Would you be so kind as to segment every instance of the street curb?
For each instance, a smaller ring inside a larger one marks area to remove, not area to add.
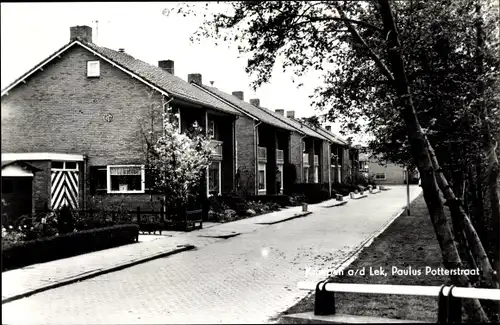
[[[355,261],[363,250],[371,245],[375,239],[379,236],[399,217],[406,212],[406,205],[401,211],[394,215],[381,229],[374,233],[363,241],[350,255],[343,260],[341,264],[337,267],[333,273],[337,274],[343,271]],[[414,202],[420,195],[410,201],[410,204]]]
[[[256,223],[254,224],[265,225],[271,225],[279,223],[284,222],[298,218],[306,216],[313,213],[311,212],[313,211],[307,211],[309,212],[300,213],[288,218],[272,222],[266,223]]]
[[[182,245],[183,247],[178,248],[165,252],[147,257],[134,260],[115,266],[105,269],[98,269],[94,271],[90,271],[91,273],[86,272],[81,274],[81,276],[78,275],[72,278],[41,287],[19,294],[3,299],[2,297],[2,304],[4,304],[17,300],[28,297],[41,292],[71,284],[109,273],[115,272],[123,269],[147,262],[160,258],[165,257],[196,248],[192,245]]]
[[[341,201],[340,203],[336,203],[331,205],[322,206],[325,208],[329,208],[342,206],[348,203],[348,201]]]

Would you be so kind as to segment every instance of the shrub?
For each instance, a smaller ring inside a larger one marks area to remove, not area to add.
[[[228,195],[213,196],[209,198],[211,208],[215,211],[221,212],[224,210],[229,208],[236,211],[236,213],[241,214],[245,212],[249,208],[244,198],[240,196],[232,194],[226,194]]]
[[[258,214],[260,214],[273,211],[278,211],[282,208],[281,207],[280,205],[274,202],[269,202],[265,203],[261,201],[248,201],[249,208],[253,210]]]
[[[75,220],[75,216],[73,211],[68,205],[64,205],[61,209],[55,211],[56,217],[58,221],[58,228],[59,234],[64,234],[73,232],[74,228]]]
[[[2,254],[3,260],[2,267],[2,271],[10,269],[22,267],[37,263],[41,263],[104,249],[132,243],[138,240],[139,230],[139,225],[118,225],[110,227],[87,230],[37,239],[24,242],[18,242],[6,247],[2,246]]]
[[[249,199],[253,201],[260,201],[264,203],[275,203],[279,205],[280,207],[284,207],[293,205],[291,199],[289,195],[259,195],[257,196],[250,196]]]
[[[330,195],[329,190],[325,189],[323,184],[313,183],[298,183],[300,184],[295,184],[294,189],[294,193],[299,193],[304,195],[306,203],[313,204],[321,202],[329,199]]]

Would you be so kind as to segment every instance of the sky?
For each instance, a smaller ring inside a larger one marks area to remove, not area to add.
[[[214,81],[214,86],[225,92],[243,91],[246,101],[252,98],[259,98],[262,106],[273,109],[295,110],[295,117],[306,117],[316,114],[310,103],[314,88],[320,85],[320,74],[313,72],[299,79],[290,72],[283,72],[280,66],[275,67],[271,81],[254,92],[250,86],[250,77],[245,73],[246,59],[240,57],[235,44],[222,43],[216,46],[213,39],[203,40],[200,44],[192,43],[189,39],[203,21],[199,17],[166,16],[161,13],[165,7],[172,7],[172,3],[151,2],[74,3],[1,3],[1,89],[5,87],[68,42],[70,26],[85,25],[93,27],[93,42],[99,45],[114,49],[124,48],[127,53],[150,64],[157,65],[158,61],[170,59],[175,62],[175,74],[186,81],[188,73],[201,73],[204,85]],[[338,132],[339,126],[332,123],[332,130]],[[303,83],[303,87],[297,88],[297,83]],[[291,82],[293,76],[296,83]]]

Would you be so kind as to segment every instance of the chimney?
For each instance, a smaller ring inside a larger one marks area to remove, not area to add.
[[[250,104],[254,105],[252,106],[260,107],[260,99],[250,99]]]
[[[123,53],[125,52],[125,49],[124,48],[120,48],[119,47],[118,52]]]
[[[158,61],[158,66],[165,71],[173,75],[174,75],[174,61],[172,60],[161,60],[163,61]]]
[[[285,110],[283,109],[276,109],[275,112],[283,116],[285,115]]]
[[[92,43],[92,28],[88,26],[72,26],[74,27],[70,27],[70,41],[78,40],[89,43]]]
[[[292,118],[295,118],[295,111],[288,111],[287,110],[286,117],[294,119]]]
[[[329,125],[325,127],[326,130],[330,132],[331,132],[331,126]]]
[[[238,98],[243,101],[244,99],[244,92],[242,91],[236,91],[232,92],[232,95]]]
[[[192,82],[197,84],[202,85],[202,75],[198,73],[194,73],[192,74],[188,74],[188,82],[191,83],[193,83]]]

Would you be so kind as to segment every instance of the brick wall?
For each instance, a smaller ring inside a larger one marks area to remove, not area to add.
[[[350,158],[349,149],[345,147],[342,151],[342,170],[341,174],[342,178],[342,183],[348,183],[348,179],[352,179],[352,164]]]
[[[62,152],[88,155],[90,164],[142,162],[143,150],[139,135],[139,124],[145,118],[150,106],[148,95],[150,88],[101,60],[101,78],[86,78],[86,61],[97,59],[93,54],[80,47],[76,46],[60,58],[29,78],[25,84],[21,84],[10,92],[7,96],[2,97],[2,139],[1,148],[3,152]],[[104,118],[105,114],[113,114],[113,122],[106,122]],[[160,95],[156,93],[150,101],[160,102]]]
[[[95,165],[126,164],[143,163],[144,153],[141,131],[141,126],[151,126],[151,111],[156,117],[154,124],[155,130],[161,130],[161,95],[140,82],[100,59],[100,78],[86,78],[86,61],[98,58],[77,45],[45,67],[43,72],[37,72],[3,97],[1,102],[2,152],[51,152],[80,154],[88,156],[88,166]],[[44,169],[34,180],[35,208],[43,208],[50,192],[50,169],[48,162],[30,162],[36,167]],[[142,202],[144,195],[129,195],[132,201]],[[110,113],[113,117],[111,122],[107,122],[103,117]],[[115,195],[105,195],[106,200],[115,200]],[[87,188],[84,193],[90,193]],[[86,183],[81,179],[82,184]]]
[[[297,132],[293,132],[290,137],[290,163],[294,165],[295,165],[297,174],[296,172],[297,177],[296,182],[298,183],[302,182],[301,176],[302,174],[301,168],[302,164],[302,151],[301,140],[302,136],[298,133]]]
[[[329,176],[330,162],[329,151],[330,143],[326,141],[323,141],[322,144],[323,144],[322,149],[321,165],[322,167],[322,182],[324,183],[328,183],[329,181]]]
[[[50,173],[50,161],[26,161],[31,165],[42,170],[34,173],[33,184],[34,208],[36,210],[43,210],[45,207],[45,203],[50,204],[50,188],[51,184]]]
[[[404,171],[403,167],[390,163],[384,166],[375,161],[368,161],[369,171],[369,175],[374,177],[375,173],[384,173],[386,178],[385,180],[376,179],[376,184],[404,184]]]
[[[235,122],[236,126],[237,156],[237,166],[240,176],[240,190],[246,190],[251,195],[255,194],[255,157],[254,121],[251,119],[241,115]]]

